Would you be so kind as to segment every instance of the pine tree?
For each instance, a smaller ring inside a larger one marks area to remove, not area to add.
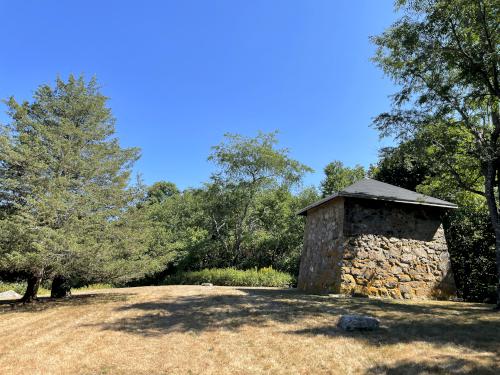
[[[6,101],[11,122],[0,126],[0,270],[5,269],[25,275],[29,285],[23,299],[27,302],[35,298],[39,284],[44,277],[54,277],[53,297],[65,295],[70,285],[69,277],[77,277],[82,281],[101,279],[108,276],[119,279],[130,267],[122,266],[129,261],[139,264],[138,270],[144,270],[154,262],[149,256],[143,229],[135,205],[142,192],[129,184],[132,165],[140,156],[137,148],[121,148],[115,134],[115,120],[106,104],[107,98],[101,94],[95,78],[86,83],[84,78],[70,76],[67,82],[57,78],[54,87],[42,84],[35,93],[32,102],[18,103],[13,97]],[[129,239],[138,236],[132,247]],[[135,219],[127,220],[127,216]]]

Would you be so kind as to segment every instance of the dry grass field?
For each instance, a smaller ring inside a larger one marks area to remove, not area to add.
[[[184,286],[165,286],[102,290],[76,295],[71,299],[57,302],[46,299],[32,306],[11,307],[8,303],[0,303],[0,374],[435,374],[500,374],[500,313],[492,312],[489,305],[442,302],[411,302],[304,295],[292,290],[247,288]],[[379,331],[348,333],[337,330],[336,323],[341,314],[364,313],[378,317],[383,325]]]

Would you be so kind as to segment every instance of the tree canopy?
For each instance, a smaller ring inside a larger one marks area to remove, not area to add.
[[[196,270],[208,267],[229,267],[246,268],[271,266],[280,270],[297,274],[302,243],[303,219],[295,215],[299,209],[318,198],[314,189],[305,189],[297,193],[293,190],[298,188],[304,174],[311,169],[288,157],[288,150],[278,148],[276,133],[261,133],[253,138],[228,133],[219,145],[214,146],[209,158],[217,167],[210,179],[201,188],[189,189],[157,201],[150,206],[154,231],[153,238],[154,248],[162,247],[172,256],[163,274],[180,270]]]
[[[357,165],[353,168],[347,167],[340,161],[333,161],[324,168],[325,177],[321,184],[322,197],[325,197],[338,192],[350,185],[365,177],[366,173],[365,169],[361,165]]]
[[[86,83],[83,77],[70,76],[67,82],[57,78],[54,87],[43,85],[38,88],[31,102],[18,103],[13,97],[7,101],[11,123],[1,126],[0,139],[0,210],[2,214],[0,222],[0,268],[25,274],[32,281],[25,296],[28,300],[36,295],[36,289],[43,275],[56,275],[67,276],[78,274],[79,279],[120,278],[131,268],[124,265],[133,261],[136,267],[148,258],[140,236],[136,236],[137,216],[132,220],[134,205],[142,194],[136,187],[129,185],[132,165],[140,155],[136,148],[122,148],[114,136],[114,118],[106,104],[107,98],[100,93],[95,78]]]
[[[500,275],[500,218],[498,204],[498,176],[500,172],[499,144],[500,126],[499,36],[500,20],[498,2],[494,0],[398,0],[397,4],[403,16],[383,33],[372,40],[378,47],[374,60],[401,89],[393,96],[392,111],[379,115],[375,120],[375,125],[382,135],[391,135],[401,139],[412,139],[417,133],[428,132],[429,127],[433,136],[428,138],[434,148],[433,163],[442,170],[446,170],[460,188],[485,197],[496,240],[497,274]],[[500,280],[497,300],[500,308]],[[484,183],[478,190],[477,184],[480,180]],[[476,180],[478,170],[482,178]]]
[[[495,300],[494,291],[496,277],[495,262],[495,236],[489,219],[488,210],[484,198],[461,188],[450,173],[432,161],[435,157],[436,148],[425,139],[431,134],[417,134],[414,139],[403,142],[397,146],[383,149],[378,164],[372,167],[370,172],[373,178],[381,181],[443,199],[456,202],[460,208],[448,212],[444,217],[444,227],[455,281],[459,297],[469,301],[485,302]],[[462,170],[470,161],[457,157],[454,166],[458,170]],[[477,188],[481,188],[482,181],[480,171],[476,169]]]

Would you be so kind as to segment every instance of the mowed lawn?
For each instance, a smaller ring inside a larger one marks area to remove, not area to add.
[[[500,313],[493,312],[490,305],[443,302],[413,302],[305,295],[289,289],[182,286],[163,286],[102,290],[76,295],[72,299],[56,302],[47,299],[32,306],[12,307],[5,303],[0,304],[0,374],[297,374],[422,374],[427,373],[500,374]],[[375,332],[346,333],[335,328],[340,315],[354,313],[370,314],[381,319],[382,328]]]

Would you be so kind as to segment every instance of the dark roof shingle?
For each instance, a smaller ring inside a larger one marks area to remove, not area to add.
[[[406,189],[372,179],[365,178],[349,186],[343,190],[337,193],[320,200],[304,208],[297,213],[300,215],[307,215],[307,211],[315,207],[319,206],[339,197],[350,197],[389,201],[403,203],[433,206],[447,208],[457,208],[457,205],[446,201],[428,196]]]

